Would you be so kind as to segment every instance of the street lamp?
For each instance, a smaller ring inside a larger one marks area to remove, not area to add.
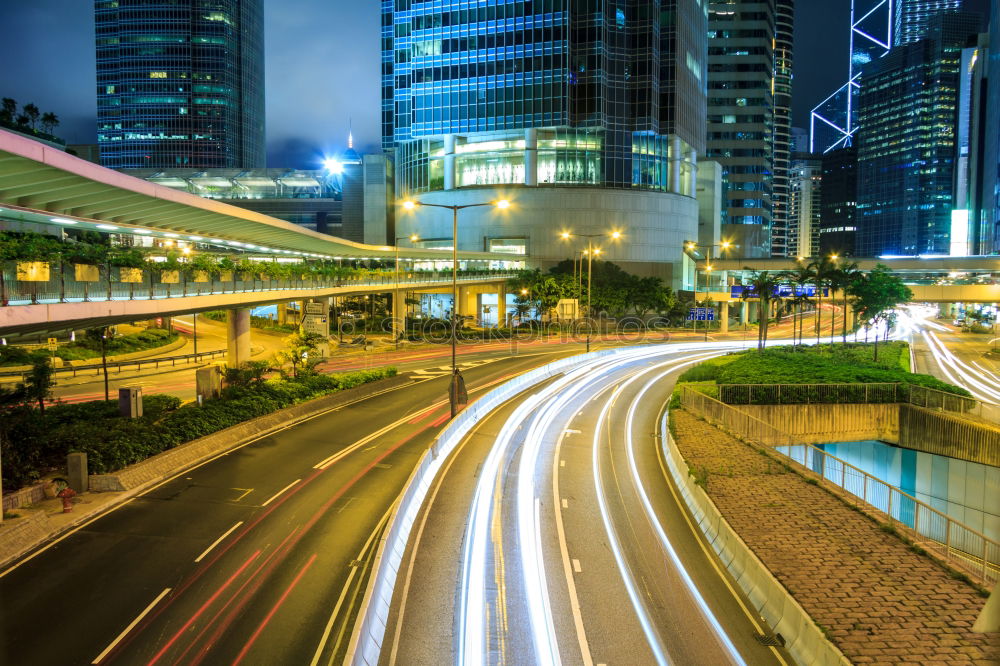
[[[416,243],[419,239],[418,235],[414,233],[407,237],[396,237],[394,241],[395,257],[395,271],[394,310],[396,304],[399,300],[399,241],[408,239],[412,243]],[[399,350],[399,334],[395,334],[395,349]],[[394,311],[392,316],[398,319],[399,313]],[[406,323],[405,316],[402,323],[402,328],[405,329]]]
[[[588,246],[584,252],[587,256],[588,260],[588,276],[587,287],[588,285],[587,314],[588,318],[592,318],[591,305],[592,263],[593,255],[601,253],[601,248],[595,248],[593,244],[593,238],[609,237],[613,240],[619,240],[622,235],[620,231],[615,230],[609,233],[595,234],[582,234],[565,231],[559,235],[564,240],[568,240],[572,237],[587,238]],[[588,325],[586,344],[586,351],[590,352],[590,325]]]
[[[704,269],[706,273],[706,296],[710,295],[710,289],[711,273],[714,267],[711,265],[713,248],[718,248],[724,253],[736,247],[731,241],[723,241],[718,244],[705,245],[706,255]],[[698,275],[697,260],[695,257],[695,271],[694,282],[695,304],[697,308],[698,283]],[[685,248],[691,252],[695,252],[700,246],[695,241],[685,241]],[[706,321],[705,334],[705,339],[707,342],[708,336],[709,325]],[[695,333],[697,329],[697,319],[695,316],[693,328]],[[728,307],[728,304],[723,304],[719,307]]]
[[[505,198],[488,202],[458,205],[452,205],[431,203],[409,200],[403,202],[404,209],[413,211],[418,207],[433,207],[451,210],[453,214],[452,282],[453,300],[451,336],[452,380],[450,390],[451,416],[453,419],[457,412],[457,402],[460,387],[464,387],[457,365],[457,314],[459,300],[458,296],[457,277],[458,266],[457,247],[458,211],[467,208],[492,206],[502,210],[508,209],[511,202]]]

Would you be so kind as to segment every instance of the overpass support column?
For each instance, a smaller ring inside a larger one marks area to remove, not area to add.
[[[743,300],[741,306],[741,316],[740,314],[741,323],[745,326],[749,324],[749,301]]]
[[[720,333],[729,333],[729,310],[730,304],[727,300],[720,303]]]
[[[283,325],[287,324],[287,303],[282,302],[277,304],[277,325]]]
[[[452,134],[444,136],[444,144],[443,177],[445,190],[453,190],[456,186],[455,180],[456,174],[456,136]]]
[[[506,283],[502,282],[497,285],[497,300],[498,306],[496,319],[498,328],[504,327],[506,323],[506,298],[507,294]]]
[[[227,310],[227,365],[232,368],[236,368],[249,361],[251,356],[251,349],[250,308],[235,308]]]
[[[392,326],[393,340],[398,340],[405,329],[405,319],[406,315],[405,306],[405,290],[395,289],[392,294]]]

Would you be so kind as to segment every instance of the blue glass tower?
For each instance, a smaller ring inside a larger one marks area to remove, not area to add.
[[[260,168],[265,164],[264,129],[263,0],[95,0],[97,67],[98,138],[102,165],[113,168]]]

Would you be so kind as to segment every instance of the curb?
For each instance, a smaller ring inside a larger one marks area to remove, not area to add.
[[[121,492],[118,496],[91,512],[83,513],[55,529],[48,525],[47,513],[38,512],[24,520],[0,522],[0,570],[37,548],[58,540],[68,532],[84,523],[102,516],[145,491],[216,457],[276,432],[327,412],[382,393],[400,388],[413,382],[407,373],[342,391],[274,412],[183,444],[109,475],[90,475],[91,486],[105,486],[96,492]],[[165,461],[177,466],[163,472],[156,468]],[[186,452],[189,456],[187,460],[179,460]]]

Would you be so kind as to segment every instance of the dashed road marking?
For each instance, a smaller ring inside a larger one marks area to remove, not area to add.
[[[561,504],[563,509],[564,508],[568,508],[568,500],[566,499],[562,499]]]
[[[296,484],[301,481],[301,479],[297,479],[289,484],[267,500],[261,505],[262,508],[267,506],[278,497]]]
[[[582,571],[582,567],[579,560],[577,559],[573,559],[572,562],[573,568],[575,573],[581,573]]]

